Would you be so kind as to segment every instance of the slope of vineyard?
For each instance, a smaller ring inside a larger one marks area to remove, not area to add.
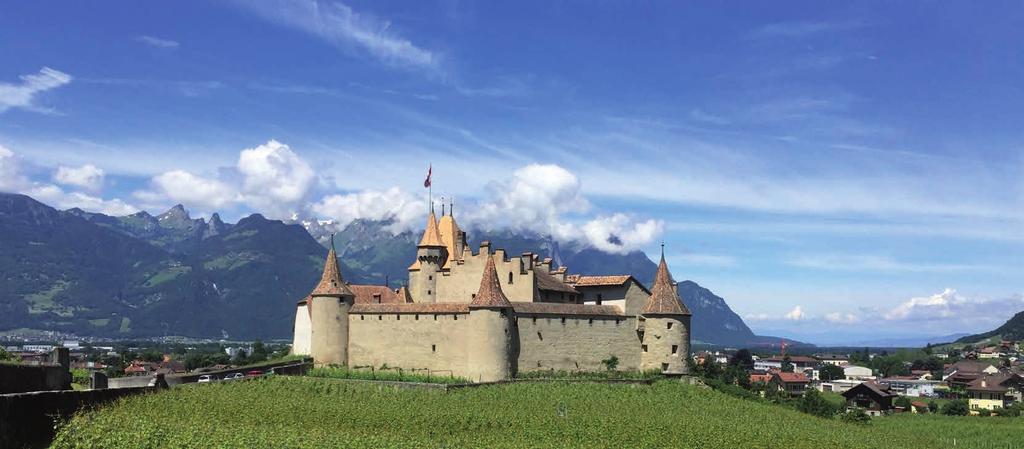
[[[187,386],[156,394],[133,397],[77,417],[60,430],[55,448],[221,447],[504,447],[653,447],[865,448],[930,448],[950,446],[946,440],[933,434],[934,426],[955,427],[951,421],[905,419],[894,425],[878,421],[865,426],[818,418],[784,408],[741,400],[707,389],[664,381],[654,385],[558,384],[530,383],[463,389],[450,392],[398,389],[311,378],[271,378],[248,382]],[[960,435],[957,447],[1003,447],[978,439],[1010,434],[1016,420],[960,418],[985,427]]]

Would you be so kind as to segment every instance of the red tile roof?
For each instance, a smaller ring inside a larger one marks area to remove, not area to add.
[[[487,261],[482,273],[482,277],[478,292],[473,298],[469,305],[470,308],[504,308],[511,307],[511,304],[501,289],[497,274],[493,257],[487,257]]]
[[[321,280],[313,290],[310,296],[354,296],[352,292],[343,281],[337,259],[337,256],[333,244],[333,236],[332,243],[325,264]]]
[[[469,303],[401,303],[379,304],[365,304],[356,304],[352,306],[350,313],[357,314],[376,314],[391,313],[414,314],[449,313],[469,313]]]
[[[651,292],[651,294],[641,311],[642,315],[691,315],[690,312],[682,302],[677,293],[663,255],[662,255]]]
[[[378,303],[377,299],[379,296],[379,303],[405,303],[405,299],[396,292],[387,286],[381,285],[370,285],[348,284],[348,286],[355,296],[355,303]]]
[[[781,382],[788,383],[808,383],[809,380],[805,374],[801,373],[795,373],[780,372],[772,374],[777,377],[778,377]]]
[[[540,302],[515,302],[511,304],[516,313],[527,314],[573,315],[612,316],[625,317],[622,311],[618,306],[610,305],[578,304],[552,303]]]

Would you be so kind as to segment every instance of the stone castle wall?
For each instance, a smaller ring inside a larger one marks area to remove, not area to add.
[[[311,355],[311,337],[312,325],[307,305],[303,303],[297,307],[294,323],[292,353],[294,355]]]
[[[469,333],[469,313],[354,313],[349,316],[349,367],[385,366],[420,370],[427,369],[441,371],[440,375],[449,374],[445,370],[450,370],[457,376],[466,377],[468,370],[466,339]]]
[[[563,315],[540,315],[519,313],[517,317],[518,341],[518,372],[547,370],[584,371],[602,371],[606,369],[602,361],[616,355],[619,359],[618,370],[632,370],[640,368],[640,342],[636,330],[636,317],[619,316]]]
[[[523,261],[521,257],[515,257],[505,260],[506,256],[504,251],[500,249],[489,255],[489,247],[484,247],[478,254],[466,256],[462,262],[451,265],[449,272],[436,275],[437,302],[469,302],[479,288],[487,257],[493,257],[502,291],[511,302],[530,302],[534,301],[535,287],[534,273],[532,269],[532,261]]]

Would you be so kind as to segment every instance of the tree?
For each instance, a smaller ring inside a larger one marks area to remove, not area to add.
[[[791,362],[790,359],[791,360],[789,356],[785,356],[781,365],[781,371],[783,372],[790,373],[794,372],[794,366]]]
[[[163,354],[155,349],[149,349],[139,354],[139,359],[146,362],[159,362],[163,361]]]
[[[903,409],[909,411],[912,406],[911,402],[908,398],[904,396],[900,396],[894,401],[894,405]]]
[[[248,359],[248,363],[254,363],[261,362],[267,360],[268,352],[267,348],[262,341],[258,340],[254,342],[252,349],[252,353]]]
[[[845,374],[844,369],[836,365],[829,364],[825,364],[819,368],[819,376],[821,380],[826,381],[841,379],[845,378]]]
[[[17,361],[16,356],[6,351],[6,349],[2,347],[0,347],[0,361]]]
[[[729,366],[737,366],[743,369],[748,371],[753,369],[754,363],[752,355],[748,349],[739,349],[733,356],[729,361]]]
[[[611,372],[616,370],[619,364],[619,360],[617,356],[613,355],[606,359],[601,361],[604,365],[607,371]]]
[[[945,415],[956,416],[965,416],[969,414],[969,409],[968,404],[966,400],[954,400],[945,404],[941,409],[941,413]]]
[[[930,413],[934,413],[938,412],[939,408],[939,405],[933,400],[931,400],[928,404],[928,408]]]
[[[838,411],[836,407],[826,400],[817,390],[812,388],[806,391],[802,397],[796,401],[796,407],[799,411],[821,417],[826,418],[830,418]]]

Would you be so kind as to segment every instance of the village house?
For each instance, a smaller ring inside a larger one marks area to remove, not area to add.
[[[868,414],[872,416],[878,416],[893,410],[893,402],[898,395],[885,386],[879,384],[873,381],[866,381],[842,393],[847,402],[847,408],[861,408]]]
[[[788,394],[792,396],[799,396],[804,394],[810,385],[810,380],[804,373],[773,372],[771,375],[770,386]]]
[[[849,364],[849,355],[833,354],[822,354],[820,355],[816,355],[816,358],[823,364],[827,364],[839,366]]]
[[[854,380],[861,381],[874,379],[873,371],[869,368],[860,366],[847,364],[842,366],[844,373],[844,377],[849,380]]]
[[[1006,407],[1022,400],[1022,392],[1024,392],[1024,378],[1016,374],[1004,373],[997,374],[984,374],[973,380],[965,387],[968,397],[969,406],[973,414],[982,410],[993,410]]]

